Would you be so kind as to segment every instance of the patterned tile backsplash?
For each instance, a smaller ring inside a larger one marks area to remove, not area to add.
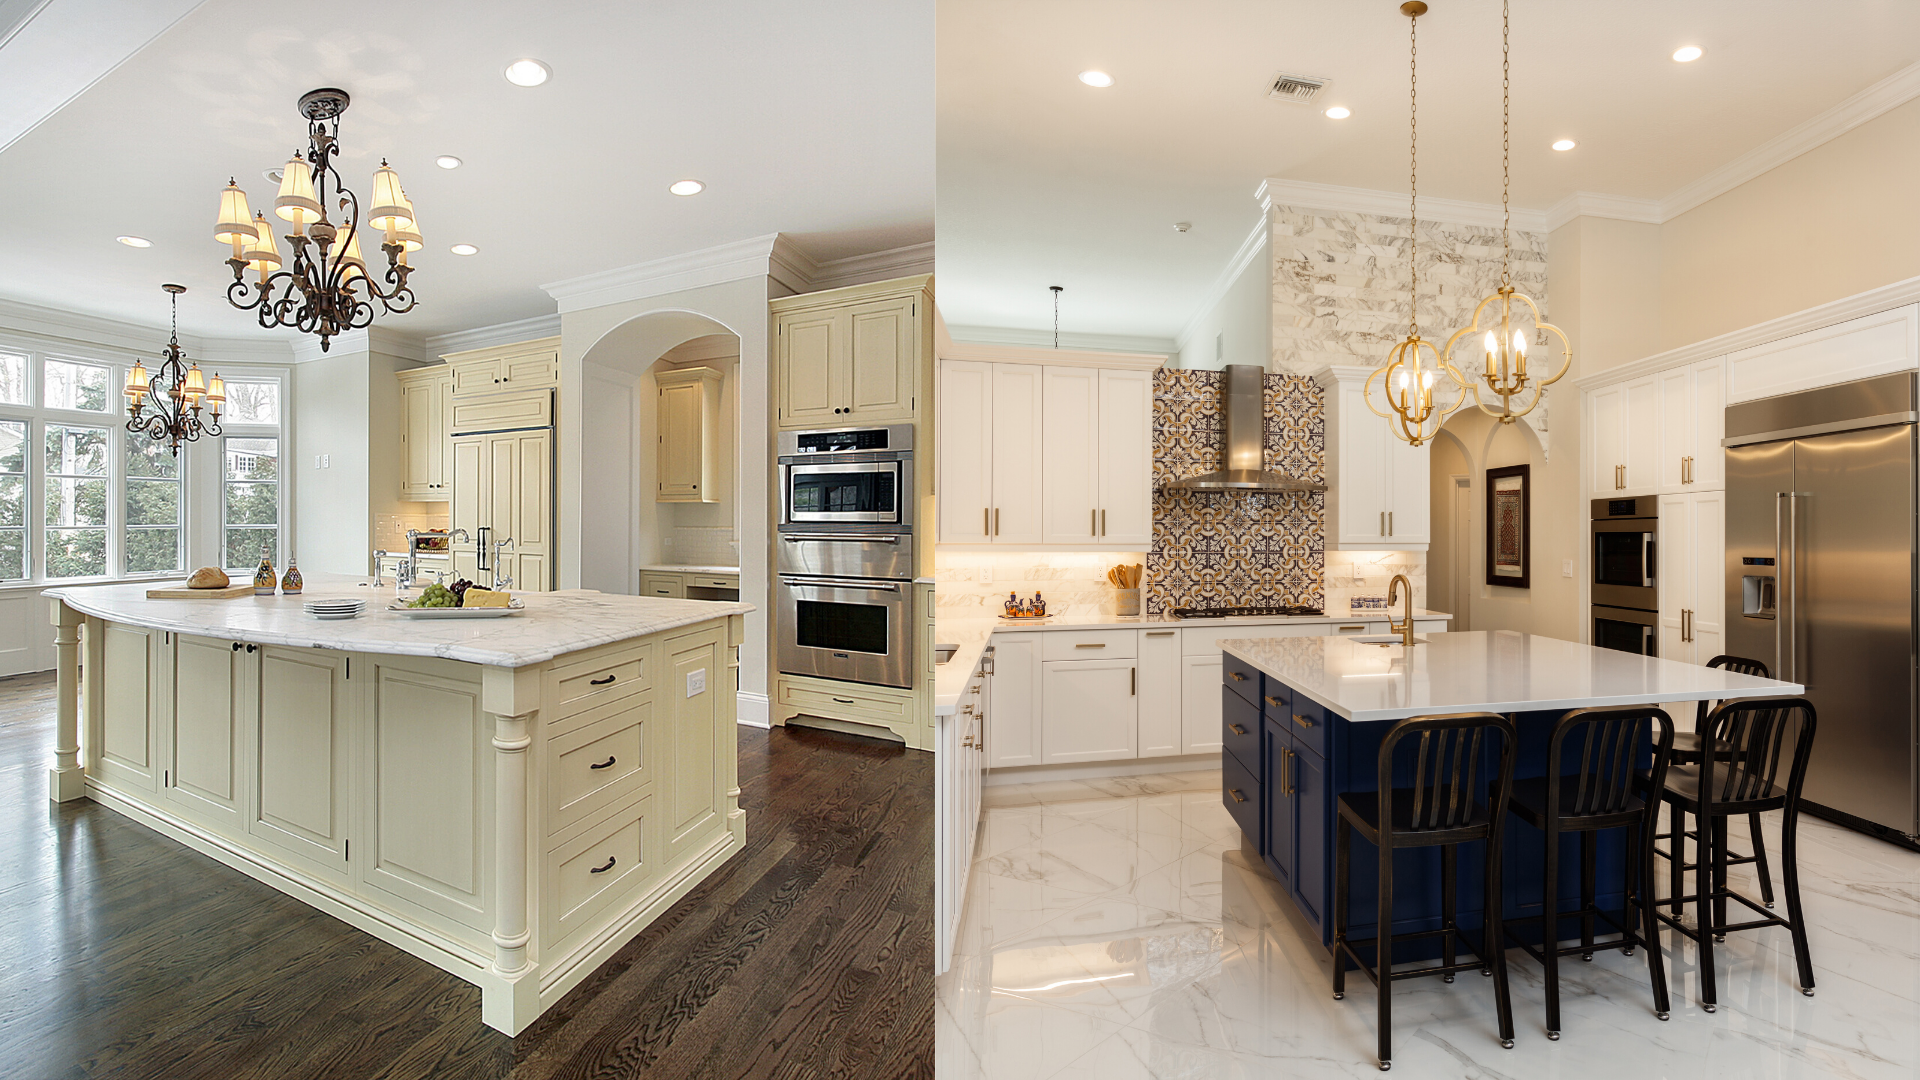
[[[1160,491],[1165,483],[1222,467],[1224,448],[1222,401],[1224,375],[1221,371],[1164,369],[1155,373],[1154,425],[1154,545],[1147,557],[1145,602],[1149,615],[1176,607],[1234,604],[1299,604],[1320,606],[1323,596],[1323,494],[1233,494]],[[1324,427],[1321,394],[1313,379],[1297,374],[1268,374],[1265,378],[1266,468],[1298,478],[1324,481]]]

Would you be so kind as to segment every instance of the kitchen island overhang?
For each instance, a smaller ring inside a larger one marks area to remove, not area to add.
[[[212,600],[147,600],[145,584],[48,589],[58,659],[56,753],[49,780],[54,801],[88,797],[481,987],[483,1021],[515,1035],[744,845],[735,744],[737,655],[750,605],[567,592],[518,595],[528,610],[507,618],[416,620],[381,610],[391,593],[326,575],[301,595]],[[301,611],[302,600],[339,595],[368,600],[369,613],[353,620],[317,621]]]

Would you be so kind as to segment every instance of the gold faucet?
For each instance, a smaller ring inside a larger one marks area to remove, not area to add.
[[[1389,610],[1389,631],[1401,635],[1401,645],[1410,647],[1416,644],[1414,633],[1412,589],[1410,580],[1404,574],[1396,574],[1391,580],[1387,597],[1387,603]],[[1406,611],[1405,621],[1396,621],[1392,618],[1391,609],[1400,590],[1405,585]]]

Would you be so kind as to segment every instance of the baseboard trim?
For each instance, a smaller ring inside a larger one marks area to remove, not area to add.
[[[884,726],[800,713],[788,718],[784,726],[793,727],[808,727],[898,743],[906,744],[905,737]]]
[[[988,787],[1058,781],[1144,775],[1220,768],[1221,752],[1068,765],[1002,767],[988,770],[982,784]]]
[[[739,691],[737,695],[737,724],[764,729],[770,728],[770,695]]]

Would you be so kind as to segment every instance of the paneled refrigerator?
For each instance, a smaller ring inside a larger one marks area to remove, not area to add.
[[[1777,677],[1804,684],[1819,718],[1805,794],[1815,811],[1870,832],[1912,838],[1920,831],[1920,796],[1916,789],[1916,602],[1916,376],[1908,372],[1735,405],[1727,409],[1727,652],[1765,661]]]

